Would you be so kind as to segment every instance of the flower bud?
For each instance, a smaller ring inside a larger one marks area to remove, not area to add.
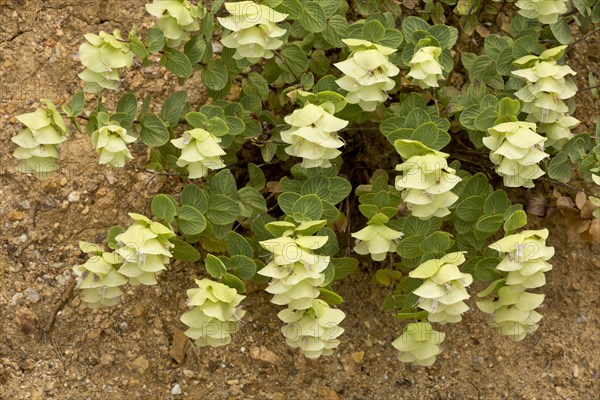
[[[216,18],[220,24],[232,32],[221,38],[221,42],[225,47],[237,49],[232,58],[238,60],[246,58],[251,63],[255,63],[263,58],[268,59],[273,57],[273,51],[278,49],[283,45],[283,41],[278,39],[286,34],[286,30],[277,26],[276,23],[283,21],[289,15],[280,13],[267,6],[258,4],[252,1],[242,1],[233,3],[224,3],[225,7],[232,16]]]
[[[83,43],[79,49],[79,57],[82,64],[86,67],[84,71],[79,74],[80,79],[90,84],[84,85],[84,90],[88,92],[97,93],[103,88],[110,89],[115,89],[120,78],[120,71],[124,68],[128,68],[132,65],[134,55],[127,42],[123,41],[119,30],[115,30],[112,35],[106,33],[102,31],[98,35],[92,34],[83,35],[89,43]]]
[[[206,10],[200,4],[194,5],[188,0],[155,0],[150,4],[146,4],[146,10],[152,15],[157,18],[156,24],[163,33],[168,47],[177,47],[189,41],[190,39],[190,32],[194,32],[200,29],[198,19],[203,17]]]
[[[530,188],[534,187],[533,180],[545,174],[538,165],[540,161],[549,156],[544,150],[544,143],[547,139],[536,133],[536,124],[528,122],[517,121],[501,123],[487,130],[490,136],[483,138],[483,143],[490,151],[490,159],[496,166],[495,170],[497,174],[503,177],[504,185],[508,187],[522,187]]]
[[[119,248],[115,251],[123,258],[123,265],[118,269],[119,273],[129,278],[129,282],[135,286],[140,284],[149,285],[153,285],[157,283],[156,276],[164,270],[172,257],[170,250],[173,246],[168,239],[176,235],[171,229],[160,223],[153,221],[142,215],[133,213],[129,213],[129,215],[135,222],[124,232],[115,237]]]
[[[301,310],[295,310],[291,307],[281,311],[278,316],[285,324],[281,330],[286,339],[286,343],[293,348],[300,348],[305,357],[315,359],[321,356],[326,356],[331,355],[340,342],[337,338],[344,332],[343,328],[339,326],[340,322],[345,318],[344,312],[338,309],[333,309],[324,301],[314,299],[310,308]]]
[[[183,137],[170,141],[174,146],[182,150],[181,154],[176,163],[179,167],[187,167],[190,179],[202,178],[208,175],[209,170],[224,168],[225,165],[220,157],[226,154],[219,144],[222,140],[204,129],[197,128],[189,131],[184,132]]]
[[[245,315],[245,311],[240,309],[240,302],[246,297],[237,293],[236,289],[230,287],[224,284],[206,279],[194,280],[199,287],[187,290],[188,302],[191,310],[182,315],[181,321],[190,328],[185,331],[185,335],[193,339],[198,346],[208,346],[217,347],[231,343],[231,335],[240,330],[241,318]]]
[[[124,260],[116,253],[104,252],[101,246],[94,245],[90,243],[80,242],[79,247],[84,252],[93,254],[84,264],[73,267],[73,270],[77,277],[77,288],[82,290],[83,296],[83,301],[87,303],[90,308],[97,308],[103,306],[111,306],[117,303],[117,299],[123,292],[121,288],[128,280],[118,272],[118,268]]]
[[[392,344],[399,352],[399,360],[405,362],[411,362],[417,365],[424,366],[429,366],[433,364],[436,358],[441,352],[439,345],[445,339],[445,334],[434,330],[430,324],[426,322],[418,322],[416,323],[409,323],[400,337],[397,338]]]
[[[553,24],[557,22],[559,16],[567,12],[567,5],[566,7],[567,0],[519,0],[515,3],[519,9],[518,12],[521,16],[531,19],[538,19],[541,24]]]
[[[117,125],[112,124],[101,127],[91,135],[91,143],[100,154],[99,164],[109,164],[114,167],[123,167],[127,161],[133,158],[126,145],[136,141],[135,137],[128,135],[127,130]]]
[[[67,137],[67,128],[64,121],[52,102],[41,99],[47,108],[39,108],[34,112],[17,116],[17,120],[27,126],[15,136],[11,138],[11,141],[19,146],[14,152],[13,156],[20,160],[18,170],[24,173],[33,173],[38,179],[46,179],[51,173],[59,168],[57,162],[58,154],[58,150]]]
[[[411,68],[407,76],[413,78],[422,88],[439,87],[438,81],[443,79],[443,68],[439,61],[442,50],[440,47],[432,46],[427,46],[419,49],[414,55],[409,63]]]
[[[349,46],[352,52],[347,60],[333,64],[346,75],[336,81],[339,87],[348,91],[346,98],[349,103],[359,105],[364,111],[374,111],[378,104],[383,103],[388,97],[386,92],[395,88],[395,81],[390,78],[399,74],[399,69],[388,60],[388,56],[397,50],[359,39],[343,39],[341,40]]]
[[[409,273],[410,277],[424,280],[421,286],[412,292],[419,297],[418,307],[429,312],[428,319],[432,322],[438,322],[443,324],[460,322],[462,318],[461,314],[470,308],[463,302],[470,297],[465,288],[474,281],[470,274],[460,272],[458,265],[464,263],[465,258],[462,252],[454,252],[446,255],[440,259],[433,259],[426,261]]]
[[[404,201],[414,216],[424,220],[434,217],[443,217],[450,213],[448,208],[456,202],[459,197],[450,191],[462,179],[455,175],[456,170],[449,167],[446,159],[449,155],[445,153],[430,149],[415,141],[409,140],[396,140],[395,147],[405,161],[396,166],[396,170],[403,173],[396,177],[395,187],[401,194]],[[416,145],[419,147],[418,151],[408,151]]]
[[[332,166],[330,161],[342,153],[338,149],[345,143],[339,138],[337,131],[346,127],[348,122],[332,115],[336,108],[325,105],[320,105],[308,104],[302,108],[297,110],[290,115],[286,116],[284,119],[287,124],[291,125],[290,129],[281,132],[281,136],[282,140],[290,145],[284,150],[290,155],[303,158],[302,168],[324,167]]]

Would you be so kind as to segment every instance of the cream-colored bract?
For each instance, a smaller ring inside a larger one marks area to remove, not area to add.
[[[440,47],[432,46],[427,46],[419,49],[414,55],[409,63],[410,69],[409,73],[407,75],[415,80],[417,84],[423,88],[435,87],[439,87],[438,81],[443,79],[443,68],[439,61],[442,50]]]
[[[123,39],[119,30],[115,30],[112,35],[102,31],[98,35],[92,34],[83,35],[89,43],[83,43],[79,49],[79,56],[81,63],[87,68],[78,75],[86,84],[83,89],[88,92],[97,93],[104,89],[116,89],[120,76],[120,71],[124,68],[128,68],[133,64],[134,53],[130,50],[129,43]]]
[[[496,268],[498,271],[507,272],[504,285],[497,290],[497,298],[481,301],[477,303],[478,308],[487,313],[493,314],[491,325],[498,328],[500,332],[516,341],[521,341],[528,334],[538,329],[538,323],[542,317],[535,309],[540,306],[544,299],[544,295],[531,293],[525,290],[543,286],[545,282],[545,272],[551,270],[552,266],[548,261],[554,254],[554,248],[546,246],[545,242],[548,236],[548,229],[529,230],[507,236],[492,244],[489,247],[505,254],[502,260]]]
[[[519,9],[518,12],[521,16],[531,19],[536,19],[543,24],[552,24],[557,22],[559,16],[567,12],[567,0],[519,0],[515,3]]]
[[[287,18],[287,14],[280,13],[267,6],[250,1],[242,1],[233,3],[224,3],[225,7],[232,16],[216,18],[220,24],[232,32],[222,37],[221,42],[225,47],[236,49],[233,58],[237,60],[246,59],[252,64],[264,59],[272,58],[275,50],[279,49],[283,44],[281,37],[285,36],[286,30],[275,24],[281,22]]]
[[[547,139],[536,133],[536,124],[529,122],[518,121],[501,123],[487,130],[490,136],[483,138],[483,143],[490,151],[490,159],[496,166],[495,171],[503,178],[505,187],[522,187],[530,188],[534,187],[533,180],[543,175],[544,171],[539,167],[538,163],[549,156],[544,150],[544,144]]]
[[[128,135],[127,130],[117,125],[110,124],[100,128],[92,134],[91,141],[94,148],[100,153],[99,164],[109,164],[114,167],[123,167],[127,161],[133,159],[127,145],[136,141],[135,137]]]
[[[345,75],[336,81],[339,87],[347,91],[346,100],[352,104],[357,104],[365,111],[374,111],[376,107],[388,98],[387,92],[395,87],[395,82],[391,77],[398,75],[399,69],[388,60],[388,55],[392,54],[397,50],[363,40],[355,39],[343,39],[342,41],[348,45],[352,51],[347,60],[333,64]]]
[[[209,346],[216,347],[226,345],[231,342],[231,335],[239,330],[242,318],[245,314],[240,305],[245,296],[238,294],[236,290],[224,284],[206,279],[194,280],[198,287],[187,290],[188,302],[191,310],[182,315],[181,321],[190,328],[185,331],[185,335],[193,339],[198,346]]]
[[[526,81],[525,85],[514,94],[523,102],[523,111],[529,114],[527,120],[538,124],[538,133],[544,134],[548,140],[544,144],[560,150],[573,136],[570,130],[579,125],[579,120],[568,115],[569,108],[564,101],[574,96],[577,91],[577,87],[574,81],[567,76],[577,74],[568,65],[558,65],[557,61],[563,56],[567,46],[561,46],[543,51],[539,56],[524,56],[512,63],[519,68],[511,73]]]
[[[335,109],[326,105],[307,104],[284,118],[285,122],[292,127],[281,132],[281,137],[284,142],[290,144],[285,150],[287,154],[303,158],[302,168],[331,167],[331,161],[342,153],[337,149],[345,145],[336,132],[346,127],[348,122],[332,115]]]
[[[405,161],[395,167],[402,174],[396,177],[395,187],[401,194],[404,201],[414,216],[424,220],[434,217],[444,217],[450,213],[448,208],[456,202],[459,198],[451,191],[462,179],[455,175],[456,171],[448,166],[447,160],[448,154],[428,148],[419,142],[411,140],[397,140],[394,144],[396,149]]]
[[[332,309],[324,300],[313,300],[310,308],[299,310],[288,308],[279,312],[278,317],[286,324],[281,328],[282,333],[286,339],[286,343],[293,348],[299,348],[305,357],[313,359],[333,354],[333,350],[338,346],[340,342],[338,338],[345,331],[339,325],[345,317],[344,311],[336,309]]]
[[[330,355],[339,343],[338,337],[343,333],[343,329],[337,325],[346,317],[342,310],[331,309],[327,303],[317,299],[321,293],[319,289],[325,282],[324,272],[330,262],[331,257],[315,254],[315,250],[322,248],[328,240],[328,236],[312,236],[325,225],[326,221],[309,221],[299,224],[283,221],[269,223],[266,227],[271,232],[279,232],[281,236],[259,242],[260,246],[272,253],[272,260],[257,273],[272,278],[266,291],[273,294],[272,303],[288,307],[277,315],[286,325],[281,329],[288,344],[294,348],[299,348],[307,358],[317,358],[323,355]]]
[[[415,323],[409,323],[405,328],[401,336],[396,339],[392,344],[399,352],[398,358],[400,361],[413,363],[420,366],[430,366],[435,362],[436,356],[440,354],[442,350],[440,349],[439,345],[445,338],[445,334],[434,330],[430,324],[426,322],[417,322]]]
[[[323,272],[329,264],[331,257],[314,254],[314,251],[324,246],[328,239],[328,236],[304,236],[296,234],[295,230],[290,230],[288,235],[259,242],[260,246],[272,254],[272,259],[263,269],[259,270],[258,274],[272,278],[266,291],[274,295],[271,301],[275,304],[287,306],[292,309],[306,309],[311,307],[313,300],[319,296],[320,292],[318,288],[322,285],[325,279]]]
[[[116,253],[123,258],[123,265],[118,269],[119,273],[127,277],[131,285],[136,286],[141,284],[148,285],[156,285],[156,276],[166,269],[166,265],[168,265],[172,256],[171,249],[175,246],[167,240],[176,235],[171,229],[160,223],[153,221],[142,215],[133,213],[129,213],[129,215],[135,222],[124,232],[115,237],[118,246]]]
[[[77,277],[77,288],[82,290],[82,299],[91,308],[98,308],[102,306],[112,306],[116,304],[118,297],[123,293],[121,286],[127,283],[127,278],[118,272],[118,268],[123,263],[123,258],[115,252],[105,252],[101,246],[82,241],[78,243],[81,251],[92,255],[84,264],[73,267],[73,271]]]
[[[403,233],[392,229],[388,227],[383,223],[373,223],[358,231],[351,234],[358,241],[353,249],[356,253],[363,255],[369,254],[374,261],[383,261],[387,256],[389,252],[395,252],[398,242],[398,240],[402,238]]]
[[[205,8],[200,4],[194,5],[188,0],[155,0],[150,4],[146,4],[146,10],[152,15],[157,18],[156,24],[163,33],[165,38],[165,42],[168,47],[177,47],[189,41],[191,32],[200,30],[199,20],[205,15]]]
[[[226,153],[219,144],[222,140],[204,129],[197,128],[192,130],[186,131],[180,138],[171,140],[171,143],[176,147],[182,150],[179,158],[176,163],[180,167],[186,167],[189,173],[189,179],[204,178],[210,170],[220,169],[226,167],[221,158]]]
[[[68,131],[63,119],[53,103],[48,100],[42,99],[46,107],[41,107],[30,113],[20,115],[16,117],[18,121],[27,127],[21,130],[18,134],[11,138],[11,141],[19,146],[12,155],[19,160],[18,171],[26,173],[32,173],[39,179],[46,179],[51,173],[59,168],[57,161],[59,148],[66,139]]]
[[[440,259],[432,259],[425,262],[409,273],[410,277],[424,280],[421,286],[412,292],[419,297],[418,307],[428,311],[428,321],[444,324],[449,323],[456,323],[462,321],[462,314],[470,308],[463,302],[470,297],[465,288],[473,282],[473,278],[470,274],[461,272],[458,266],[465,262],[465,258],[463,252],[454,252],[446,255]]]

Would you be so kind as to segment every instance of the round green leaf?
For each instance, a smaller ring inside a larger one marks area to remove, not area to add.
[[[384,26],[380,22],[375,20],[372,20],[365,23],[362,28],[362,34],[363,38],[369,41],[374,42],[378,42],[384,38],[386,31]]]
[[[151,210],[155,217],[159,220],[165,220],[171,223],[177,213],[177,207],[175,201],[171,197],[164,194],[157,194],[153,199],[151,205]]]
[[[167,128],[162,120],[157,116],[153,114],[146,114],[140,122],[142,129],[140,135],[142,142],[148,146],[157,147],[162,146],[168,142],[170,137]]]
[[[178,260],[189,262],[193,262],[197,261],[201,258],[200,254],[193,246],[186,242],[176,237],[170,239],[170,241],[174,246],[172,250],[173,257]]]
[[[208,273],[214,278],[218,279],[224,276],[227,272],[225,266],[221,260],[215,256],[211,254],[207,254],[205,261],[205,266]]]
[[[460,202],[456,208],[456,215],[461,219],[465,221],[476,221],[481,215],[483,210],[484,204],[484,198],[480,196],[472,196],[467,198]]]
[[[321,32],[325,29],[326,16],[324,10],[317,2],[311,1],[303,4],[303,9],[302,14],[299,19],[301,26],[308,31],[316,33]]]
[[[193,207],[186,205],[182,205],[179,209],[177,220],[177,224],[181,232],[186,235],[196,235],[202,233],[206,227],[207,222],[203,214],[199,211]]]
[[[300,197],[293,205],[292,213],[296,213],[305,218],[309,220],[316,220],[320,219],[323,212],[323,204],[321,200],[317,195],[312,194]]]
[[[206,215],[210,222],[217,225],[223,225],[232,223],[236,220],[240,213],[240,207],[236,201],[224,195],[218,194],[213,194],[209,197],[208,204],[209,207]]]
[[[203,82],[209,89],[217,91],[222,89],[226,86],[228,79],[228,73],[227,68],[223,61],[215,59],[208,64],[201,74],[201,78]]]
[[[180,198],[182,204],[190,206],[196,209],[204,215],[208,210],[208,196],[206,192],[195,184],[190,184],[185,186],[181,193]]]
[[[475,226],[477,230],[487,233],[495,232],[503,226],[504,219],[502,214],[495,214],[491,215],[485,215],[479,218]]]

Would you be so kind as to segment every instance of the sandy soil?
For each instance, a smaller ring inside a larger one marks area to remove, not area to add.
[[[164,274],[157,287],[130,290],[121,305],[98,311],[88,310],[76,295],[69,297],[50,329],[43,329],[72,282],[71,267],[83,260],[76,246],[78,239],[100,242],[109,226],[128,223],[127,211],[148,213],[150,197],[174,184],[147,173],[130,170],[112,170],[98,165],[88,138],[72,134],[62,153],[63,170],[44,183],[16,173],[10,138],[18,129],[14,116],[32,110],[41,96],[62,104],[79,87],[76,52],[84,33],[121,27],[127,32],[132,23],[145,28],[151,23],[142,10],[143,0],[112,1],[0,0],[0,182],[0,399],[211,399],[538,399],[594,400],[600,398],[600,301],[599,296],[600,246],[587,244],[564,226],[560,216],[532,220],[532,227],[548,226],[552,231],[549,241],[557,250],[553,270],[547,274],[546,299],[542,311],[545,316],[537,333],[517,344],[497,334],[485,324],[486,315],[476,311],[468,312],[462,324],[443,328],[448,333],[440,359],[432,368],[417,368],[397,361],[390,343],[401,332],[401,325],[379,309],[387,291],[368,282],[374,267],[367,264],[335,287],[345,300],[341,307],[348,315],[343,324],[346,332],[335,356],[310,362],[284,344],[276,315],[278,307],[269,303],[269,295],[258,288],[251,289],[245,304],[249,318],[230,346],[217,349],[187,349],[185,362],[179,364],[170,354],[174,338],[183,326],[177,319],[185,309],[185,290],[201,270],[200,266],[179,264]],[[133,69],[124,82],[124,87],[141,94],[154,93],[159,97],[174,90],[178,84],[161,69],[155,66]],[[600,72],[597,50],[600,42],[596,37],[578,45],[572,53],[572,67],[579,72],[577,84],[585,88],[588,71]],[[588,91],[578,95],[578,117],[591,129],[600,104]],[[202,95],[196,80],[185,84],[196,103]]]

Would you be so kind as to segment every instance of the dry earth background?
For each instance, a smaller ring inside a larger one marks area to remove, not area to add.
[[[144,1],[0,0],[0,356],[0,399],[225,399],[553,399],[596,400],[600,398],[600,296],[600,246],[590,246],[564,227],[559,216],[532,220],[533,227],[548,226],[552,232],[548,242],[557,248],[553,269],[547,276],[545,316],[537,333],[516,344],[486,326],[486,316],[476,310],[467,314],[462,324],[447,327],[443,354],[432,368],[418,368],[398,362],[390,343],[401,332],[401,325],[378,307],[387,291],[369,283],[369,265],[337,284],[336,290],[346,299],[341,307],[347,314],[344,338],[335,356],[310,362],[286,346],[279,331],[276,306],[269,303],[269,295],[254,287],[246,301],[249,318],[230,346],[217,349],[188,349],[186,361],[180,365],[169,355],[175,329],[180,329],[179,315],[185,310],[185,292],[202,268],[194,265],[178,265],[162,275],[159,286],[129,291],[121,305],[102,311],[88,311],[75,294],[56,317],[52,329],[44,330],[52,311],[71,282],[71,267],[82,261],[76,245],[79,239],[100,242],[109,226],[128,223],[127,211],[148,213],[150,199],[156,192],[173,190],[173,184],[152,175],[131,170],[111,170],[98,165],[88,138],[73,134],[61,154],[62,170],[44,183],[16,173],[10,137],[18,131],[15,115],[33,110],[41,96],[63,104],[80,85],[76,75],[80,69],[76,54],[84,33],[121,28],[126,32],[134,22],[143,32],[151,23],[143,8]],[[159,101],[178,86],[164,70],[156,66],[133,69],[123,82],[124,88],[142,96],[152,92]],[[578,45],[570,56],[579,87],[586,87],[588,71],[600,72],[598,36]],[[577,115],[591,129],[600,105],[588,92],[578,95],[579,107]],[[186,84],[192,102],[199,104],[203,98],[196,79]]]

